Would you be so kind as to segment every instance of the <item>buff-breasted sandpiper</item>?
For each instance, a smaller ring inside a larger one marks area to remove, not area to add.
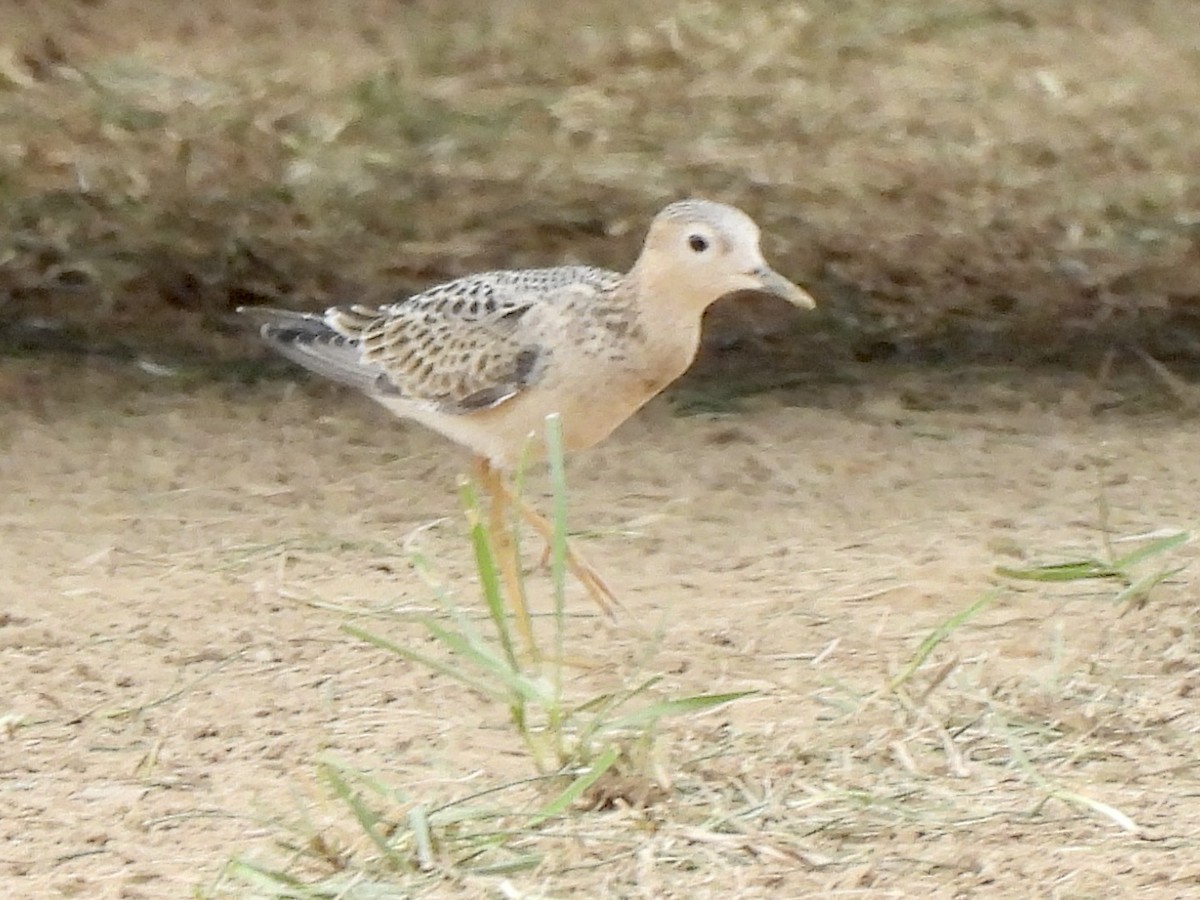
[[[511,492],[500,475],[519,465],[550,414],[560,415],[565,450],[586,449],[603,439],[686,370],[698,353],[703,311],[720,297],[745,290],[772,293],[803,309],[816,306],[811,296],[767,266],[760,249],[759,229],[748,215],[730,206],[706,200],[686,200],[670,204],[653,219],[638,260],[627,274],[581,266],[491,272],[463,277],[383,307],[338,306],[317,315],[259,307],[240,309],[259,322],[261,335],[273,349],[310,370],[359,389],[401,418],[416,420],[474,453],[478,474],[491,499],[491,520],[501,572],[518,620],[528,639],[530,625],[503,507],[514,501],[523,516],[547,540],[553,530],[546,520]],[[606,613],[616,599],[601,577],[568,545],[567,564]]]

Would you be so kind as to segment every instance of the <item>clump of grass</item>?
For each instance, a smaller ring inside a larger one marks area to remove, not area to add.
[[[839,679],[827,679],[834,691],[828,705],[837,710],[836,727],[845,729],[871,727],[874,733],[864,746],[839,748],[836,755],[855,764],[847,784],[810,793],[808,800],[814,822],[823,829],[843,818],[873,819],[893,828],[897,822],[919,823],[926,834],[952,833],[964,827],[1015,819],[1051,823],[1054,817],[1047,809],[1052,800],[1135,836],[1146,836],[1143,826],[1111,800],[1097,797],[1097,781],[1080,777],[1079,760],[1102,762],[1120,757],[1098,733],[1069,724],[1076,701],[1069,684],[1055,683],[1051,691],[1037,678],[998,690],[987,676],[987,653],[965,661],[952,645],[958,631],[1004,598],[999,587],[979,597],[920,636],[908,658],[876,688]],[[1091,559],[1019,571],[1038,581],[1060,581],[1078,578],[1117,578],[1126,583],[1121,598],[1140,584],[1145,591],[1183,567],[1168,567],[1138,574],[1133,569],[1185,542],[1187,533],[1154,536],[1133,552],[1112,556],[1107,564]],[[1023,777],[1014,781],[1008,773],[1015,771]],[[846,811],[857,803],[861,811]],[[1000,782],[1014,787],[999,790]]]
[[[1113,581],[1122,586],[1112,599],[1115,604],[1135,608],[1143,606],[1154,588],[1183,570],[1185,565],[1158,564],[1152,567],[1146,565],[1162,557],[1191,540],[1192,534],[1184,529],[1163,534],[1145,535],[1140,545],[1127,553],[1118,554],[1109,540],[1104,541],[1104,558],[1085,557],[1054,563],[1022,567],[996,566],[996,574],[1009,579],[1047,583],[1087,581]]]
[[[568,665],[565,605],[566,515],[566,489],[561,427],[557,416],[550,416],[546,428],[554,530],[549,550],[554,602],[550,638],[532,649],[528,658],[518,651],[501,586],[502,582],[495,554],[496,541],[486,522],[474,486],[464,481],[461,491],[490,631],[478,628],[469,616],[443,593],[439,598],[443,616],[423,616],[418,619],[445,653],[438,657],[354,626],[344,626],[346,632],[458,682],[485,699],[506,705],[514,728],[540,773],[589,767],[606,754],[614,736],[635,734],[644,740],[662,718],[709,709],[739,698],[746,693],[708,694],[668,700],[646,699],[662,678],[654,674],[620,690],[576,699],[564,695],[564,669]]]
[[[464,481],[461,493],[486,613],[483,628],[445,592],[438,592],[440,614],[417,618],[441,652],[432,654],[354,625],[343,626],[344,632],[440,675],[507,710],[509,720],[535,771],[533,778],[490,787],[468,797],[445,801],[421,798],[330,757],[318,761],[320,777],[343,809],[354,838],[336,842],[304,816],[289,824],[291,861],[279,867],[238,859],[228,864],[224,877],[277,897],[361,897],[390,896],[396,881],[438,874],[494,874],[532,868],[540,863],[539,839],[582,815],[580,804],[605,776],[646,777],[659,724],[666,718],[713,709],[754,692],[744,691],[655,699],[651,694],[662,678],[654,674],[630,681],[616,690],[577,696],[566,688],[567,647],[565,597],[567,496],[560,422],[555,415],[547,420],[546,439],[553,496],[553,533],[550,550],[554,605],[550,638],[535,643],[527,657],[517,648],[495,556],[497,537],[491,533],[474,486]],[[630,789],[618,787],[589,803],[593,810],[627,797]],[[532,805],[513,799],[517,789],[537,785],[538,800]],[[300,861],[334,872],[310,878],[297,874]]]

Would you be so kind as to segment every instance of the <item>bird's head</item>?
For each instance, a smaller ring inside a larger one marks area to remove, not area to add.
[[[798,307],[812,310],[816,305],[812,296],[776,272],[765,262],[760,246],[760,230],[751,218],[740,210],[724,204],[703,200],[686,200],[670,204],[657,215],[651,225],[635,271],[649,292],[668,293],[702,309],[726,295],[743,291],[763,292],[775,295]]]

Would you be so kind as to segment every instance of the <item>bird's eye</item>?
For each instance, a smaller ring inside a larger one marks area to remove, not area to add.
[[[694,234],[688,237],[688,245],[695,253],[704,253],[709,247],[709,241],[701,235]]]

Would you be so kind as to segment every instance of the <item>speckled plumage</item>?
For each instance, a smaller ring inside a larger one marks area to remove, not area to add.
[[[758,227],[740,210],[708,201],[691,200],[670,204],[655,218],[638,261],[627,275],[585,266],[490,272],[460,278],[395,303],[375,308],[352,305],[309,314],[258,308],[246,310],[259,320],[262,337],[280,353],[318,373],[361,389],[400,416],[422,422],[502,468],[512,468],[548,413],[562,415],[567,449],[581,449],[599,441],[685,370],[696,354],[703,309],[727,292],[758,289],[776,293],[799,305],[812,306],[811,298],[766,267],[758,248]]]
[[[401,398],[431,403],[444,413],[461,414],[496,406],[537,381],[552,358],[556,325],[566,318],[604,328],[604,298],[612,296],[622,281],[617,273],[586,267],[562,267],[532,270],[491,272],[463,277],[383,308],[333,308],[325,313],[326,324],[360,348],[360,365],[376,366],[385,377],[379,387]]]

